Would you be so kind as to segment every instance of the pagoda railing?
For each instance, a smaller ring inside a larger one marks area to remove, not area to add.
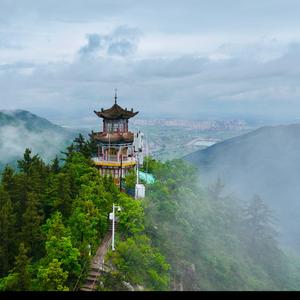
[[[104,162],[121,162],[120,158],[119,161],[116,156],[110,156],[106,159],[102,157],[93,157],[92,159],[95,163],[99,162],[97,163]],[[130,162],[136,162],[136,159],[133,157],[123,157],[122,160],[123,163]]]

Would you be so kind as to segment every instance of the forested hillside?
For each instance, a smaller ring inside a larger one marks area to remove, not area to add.
[[[157,179],[156,183],[148,188],[148,195],[145,201],[146,231],[150,236],[155,246],[159,248],[170,264],[171,288],[187,290],[300,290],[300,258],[291,253],[283,253],[278,244],[278,234],[276,230],[276,218],[258,194],[253,196],[252,200],[246,202],[229,195],[224,194],[224,187],[221,181],[218,181],[207,189],[203,189],[196,169],[181,160],[170,161],[163,164],[150,159],[146,164],[149,171],[153,173]]]
[[[8,167],[3,171],[0,192],[0,233],[1,237],[0,252],[1,290],[73,290],[78,280],[84,280],[85,273],[90,259],[89,252],[89,244],[91,248],[91,254],[94,254],[108,228],[108,215],[111,211],[113,202],[123,206],[123,211],[119,215],[120,220],[118,231],[124,243],[133,243],[136,247],[136,254],[144,259],[144,264],[151,262],[151,267],[145,265],[139,260],[139,265],[146,274],[137,282],[148,289],[166,289],[168,285],[167,264],[157,250],[151,247],[151,242],[143,233],[143,211],[141,203],[120,192],[113,183],[111,178],[101,177],[91,163],[79,150],[86,154],[87,149],[80,148],[80,144],[69,147],[64,165],[60,167],[57,159],[47,166],[37,155],[33,156],[27,148],[22,160],[18,161],[19,171],[15,171]],[[136,270],[131,269],[128,274],[136,274]]]
[[[72,291],[85,280],[88,264],[102,240],[109,227],[108,215],[111,211],[113,202],[123,208],[118,214],[119,218],[116,241],[116,252],[109,251],[106,257],[106,264],[110,265],[112,271],[103,276],[98,290],[127,290],[129,285],[135,289],[158,290],[300,290],[300,262],[298,257],[283,252],[278,246],[276,232],[272,223],[273,215],[259,196],[254,196],[251,202],[244,202],[223,194],[222,183],[218,182],[208,190],[202,188],[196,170],[191,166],[181,160],[175,160],[162,163],[149,158],[145,159],[144,170],[153,174],[157,180],[154,184],[146,186],[147,194],[145,200],[135,200],[117,188],[110,177],[101,177],[93,166],[89,158],[94,146],[79,136],[65,153],[65,160],[61,162],[56,158],[51,164],[46,164],[29,150],[25,151],[23,159],[19,160],[17,170],[6,167],[2,175],[0,190],[0,270],[1,274],[0,290],[21,290],[46,291],[55,290]],[[126,180],[127,188],[131,187],[135,178],[134,174],[130,174]]]
[[[300,252],[300,242],[299,233],[300,227],[299,220],[300,216],[299,203],[299,197],[300,189],[299,180],[300,158],[299,152],[300,146],[300,124],[290,124],[292,125],[272,126],[262,127],[256,130],[240,136],[223,141],[203,150],[195,152],[183,158],[198,168],[200,176],[205,184],[209,184],[217,180],[218,176],[224,183],[227,191],[233,192],[238,196],[246,199],[251,197],[253,193],[258,193],[276,214],[279,220],[278,224],[280,227],[281,233],[280,240],[286,246],[292,247]]]

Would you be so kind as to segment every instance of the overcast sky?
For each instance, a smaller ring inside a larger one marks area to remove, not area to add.
[[[161,116],[191,118],[236,118],[254,116],[261,118],[293,121],[300,118],[300,0],[253,0],[249,1],[233,0],[179,0],[144,1],[140,0],[45,0],[41,1],[27,0],[0,0],[0,109],[26,109],[60,123],[66,120],[84,124],[96,121],[93,109],[109,108],[113,102],[113,89],[118,87],[119,105],[140,111],[140,117],[156,117]]]

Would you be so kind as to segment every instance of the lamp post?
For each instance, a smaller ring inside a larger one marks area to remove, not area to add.
[[[115,209],[118,209],[118,211],[121,211],[121,207],[119,206],[115,206],[117,205],[113,204],[113,211],[110,215],[110,219],[112,220],[112,251],[115,251],[115,240],[114,242],[115,236]]]
[[[123,174],[122,169],[122,161],[123,163],[122,159],[123,160],[122,156],[122,152],[121,154],[120,169],[120,178],[119,183],[120,181],[120,185],[119,188],[121,192],[122,190],[122,174],[123,176],[122,172]]]

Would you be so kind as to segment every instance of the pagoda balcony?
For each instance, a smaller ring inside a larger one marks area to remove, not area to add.
[[[136,165],[137,160],[133,157],[123,157],[122,161],[119,159],[117,159],[117,156],[110,155],[107,160],[102,157],[96,157],[92,158],[92,160],[96,166],[117,167],[130,167]]]

